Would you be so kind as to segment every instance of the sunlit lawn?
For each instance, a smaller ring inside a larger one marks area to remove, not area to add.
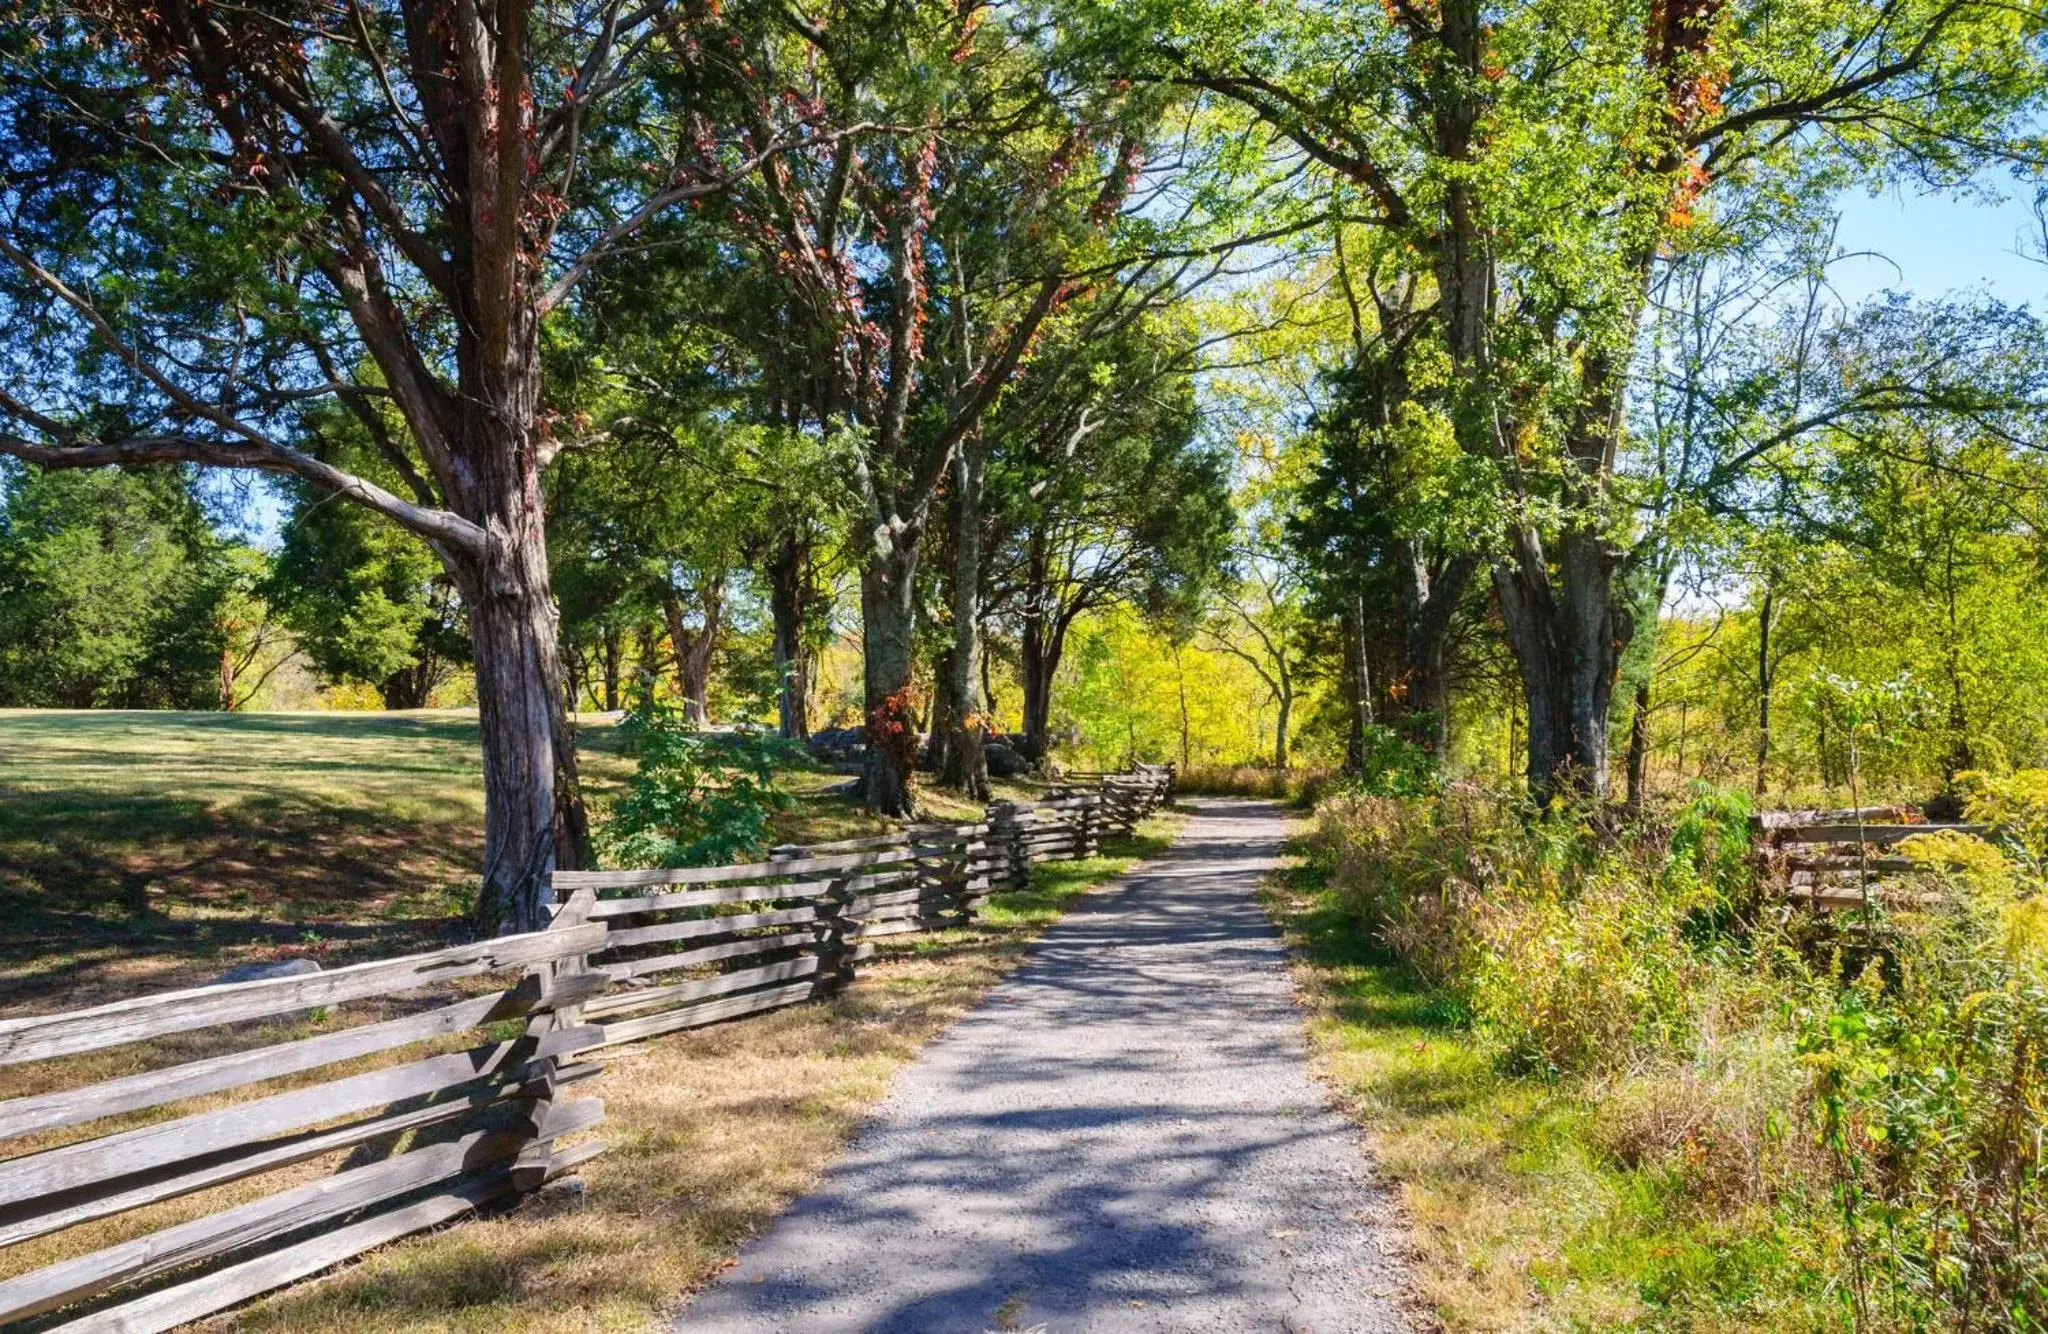
[[[205,980],[233,963],[290,952],[336,961],[401,952],[465,930],[463,914],[475,891],[482,836],[482,788],[476,717],[466,710],[407,713],[199,713],[0,710],[0,908],[9,926],[0,936],[0,1011],[55,1008]],[[800,801],[777,823],[777,837],[795,843],[876,833],[884,826],[839,795],[845,777],[802,764],[784,777]],[[598,810],[631,772],[611,722],[585,719],[580,730],[585,791]],[[935,818],[966,818],[976,810],[933,794],[928,803]]]

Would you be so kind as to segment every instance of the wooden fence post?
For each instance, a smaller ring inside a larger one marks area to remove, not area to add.
[[[994,803],[989,809],[991,828],[990,841],[1005,867],[1004,878],[1008,880],[1012,889],[1021,890],[1028,885],[1028,866],[1023,845],[1023,823],[1015,802]]]
[[[1085,859],[1094,856],[1098,849],[1097,817],[1100,798],[1096,793],[1087,793],[1080,796],[1080,804],[1076,814],[1074,858]]]
[[[513,1188],[522,1193],[535,1190],[549,1178],[553,1164],[551,1122],[561,1061],[552,1053],[535,1062],[535,1074],[527,1084],[533,1091],[513,1129],[525,1142],[514,1159],[509,1175]],[[548,1007],[530,1018],[521,1042],[537,1051],[550,1033],[577,1027],[581,1017],[580,1002]],[[563,956],[537,966],[529,975],[544,994],[564,992],[566,980],[591,972],[588,953]],[[577,889],[561,904],[548,928],[551,932],[588,924],[597,899],[594,889]]]
[[[961,892],[961,911],[963,924],[970,924],[979,911],[991,887],[987,863],[990,840],[989,833],[985,829],[981,832],[966,834],[960,848],[962,881]]]
[[[817,896],[816,951],[819,957],[817,986],[821,990],[837,990],[854,980],[854,968],[846,937],[848,919],[847,910],[854,896],[851,886],[852,875],[836,878]]]

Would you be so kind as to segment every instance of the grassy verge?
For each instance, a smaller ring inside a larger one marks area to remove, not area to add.
[[[1346,1108],[1367,1130],[1383,1171],[1396,1181],[1408,1224],[1417,1291],[1449,1331],[1800,1330],[1831,1327],[1807,1293],[1774,1292],[1768,1276],[1784,1272],[1786,1239],[1763,1206],[1699,1208],[1697,1189],[1681,1190],[1684,1165],[1662,1160],[1631,1168],[1602,1109],[1612,1101],[1590,1083],[1505,1075],[1451,1006],[1361,939],[1312,864],[1298,864],[1273,879],[1267,905],[1294,948],[1297,980],[1316,1060]]]
[[[1136,839],[1109,841],[1099,859],[1037,866],[1029,891],[997,897],[977,926],[894,943],[849,989],[831,999],[691,1034],[657,1039],[615,1055],[606,1074],[577,1090],[606,1099],[608,1151],[584,1169],[588,1189],[579,1207],[538,1199],[504,1217],[471,1221],[382,1250],[334,1277],[290,1291],[220,1322],[254,1330],[344,1329],[349,1331],[643,1329],[730,1263],[735,1252],[817,1179],[885,1090],[890,1076],[1016,963],[1033,937],[1075,897],[1168,845],[1177,819],[1165,814],[1147,822]]]

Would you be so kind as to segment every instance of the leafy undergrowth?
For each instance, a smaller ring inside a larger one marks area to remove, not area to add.
[[[1272,890],[1274,912],[1297,941],[1318,1044],[1335,1082],[1377,1138],[1414,1218],[1423,1290],[1453,1330],[1952,1330],[2038,1334],[2048,1313],[2048,1177],[2040,1147],[2048,1130],[2048,878],[2048,773],[1961,776],[1971,818],[1996,829],[1995,844],[1945,835],[1902,840],[1904,893],[1870,911],[1826,916],[1788,909],[1755,858],[1742,796],[1701,787],[1681,806],[1628,819],[1558,803],[1543,811],[1470,786],[1410,799],[1340,791],[1320,805],[1305,868]]]
[[[213,1322],[250,1330],[469,1331],[643,1330],[729,1264],[738,1249],[813,1184],[882,1095],[892,1074],[1018,962],[1033,937],[1076,897],[1169,845],[1179,817],[1165,812],[1144,823],[1137,838],[1107,840],[1098,859],[1035,866],[1029,891],[999,895],[974,927],[893,941],[852,987],[830,999],[693,1033],[660,1038],[610,1055],[607,1073],[576,1091],[605,1099],[607,1120],[598,1133],[611,1147],[582,1170],[587,1187],[580,1204],[542,1196],[505,1216],[467,1222],[377,1251],[350,1268]]]
[[[1642,1094],[1608,1078],[1555,1078],[1507,1073],[1449,994],[1429,988],[1399,962],[1364,942],[1313,863],[1277,876],[1268,892],[1268,905],[1295,948],[1297,981],[1318,1063],[1350,1112],[1369,1130],[1382,1170],[1397,1182],[1410,1230],[1417,1288],[1449,1331],[1746,1330],[1800,1331],[1841,1328],[1822,1294],[1795,1281],[1787,1240],[1767,1207],[1731,1201],[1705,1207],[1682,1159],[1626,1165],[1613,1100]]]

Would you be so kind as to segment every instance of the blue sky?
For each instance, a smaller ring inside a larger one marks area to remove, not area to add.
[[[2038,228],[2025,200],[1988,201],[1957,195],[1855,194],[1842,198],[1838,245],[1846,251],[1873,251],[1885,258],[1844,259],[1835,266],[1834,279],[1842,298],[1853,304],[1888,288],[1931,299],[1962,288],[1986,291],[2006,303],[2040,305],[2048,300],[2048,267],[2023,255]]]

